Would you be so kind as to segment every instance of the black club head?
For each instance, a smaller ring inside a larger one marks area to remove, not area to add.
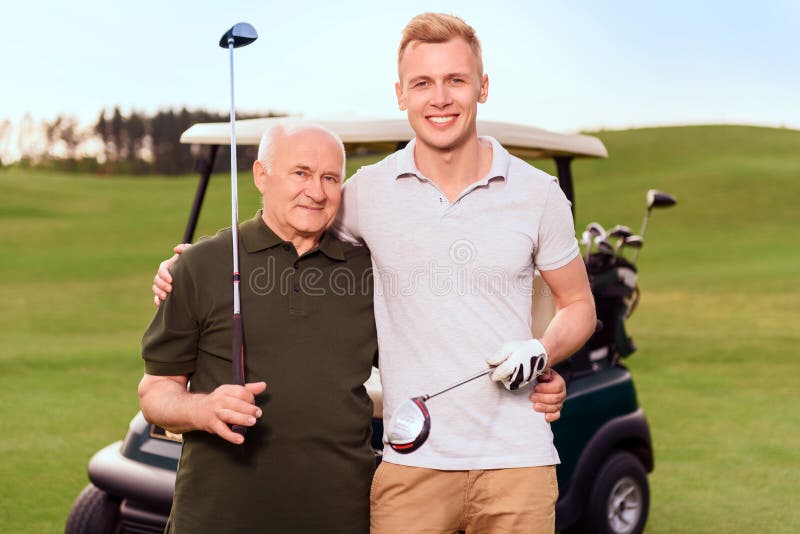
[[[244,22],[240,22],[231,27],[221,38],[218,45],[223,48],[229,48],[231,39],[232,39],[234,48],[242,47],[250,44],[258,38],[258,34],[252,25]]]
[[[667,193],[652,189],[647,191],[647,201],[648,209],[669,207],[675,205],[677,201],[675,197]]]

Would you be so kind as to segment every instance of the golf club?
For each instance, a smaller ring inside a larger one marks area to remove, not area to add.
[[[638,235],[631,235],[623,238],[620,242],[618,249],[621,253],[622,248],[629,247],[627,248],[641,249],[643,246],[643,238]]]
[[[663,208],[675,205],[677,201],[675,197],[667,193],[653,189],[649,189],[646,194],[647,208],[639,234],[643,239],[646,229],[650,214],[653,208]],[[635,251],[632,263],[636,264],[640,250],[640,248]]]
[[[591,248],[592,240],[592,236],[588,231],[584,231],[581,236],[579,243],[579,245],[585,247],[585,252],[584,257],[588,257]]]
[[[611,228],[608,233],[608,237],[623,238],[634,234],[633,233],[629,226],[618,224]]]
[[[596,222],[592,222],[587,225],[586,230],[591,237],[586,251],[587,259],[590,254],[592,249],[592,241],[595,240],[599,236],[605,238],[606,232],[602,225]]]
[[[387,442],[390,447],[399,453],[405,454],[413,452],[423,445],[429,436],[431,424],[431,417],[426,405],[426,401],[453,389],[491,373],[496,368],[492,367],[481,371],[474,375],[449,386],[435,393],[412,398],[402,403],[394,413],[387,428]],[[534,365],[533,376],[538,376],[544,369],[546,363],[544,357],[540,356]]]
[[[594,238],[594,243],[597,248],[598,253],[607,254],[613,256],[615,255],[615,249],[607,240],[605,236],[598,236]]]
[[[243,386],[245,382],[245,351],[243,326],[240,303],[240,282],[238,244],[238,185],[235,128],[234,81],[233,49],[248,45],[258,38],[256,31],[249,23],[238,23],[225,32],[219,42],[220,47],[229,49],[230,79],[230,100],[231,106],[230,115],[231,137],[231,203],[233,263],[233,278],[234,304],[232,330],[232,372],[234,384]],[[231,425],[232,430],[242,435],[246,433],[247,427],[240,425]]]
[[[394,413],[388,426],[387,437],[388,445],[397,452],[405,454],[415,451],[427,440],[430,430],[430,416],[425,401],[488,374],[492,372],[495,368],[488,368],[468,378],[451,385],[436,393],[415,397],[402,403]]]
[[[621,245],[623,239],[628,236],[633,235],[633,231],[627,226],[618,224],[610,229],[608,233],[608,238],[616,238],[615,251],[618,251]]]

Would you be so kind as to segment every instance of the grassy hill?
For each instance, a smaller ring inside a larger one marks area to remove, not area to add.
[[[643,299],[628,328],[640,349],[629,361],[655,439],[656,469],[651,477],[652,503],[648,532],[793,532],[800,529],[800,512],[794,504],[800,471],[800,396],[797,392],[800,291],[797,287],[800,254],[790,231],[800,220],[794,200],[800,196],[800,131],[727,125],[598,132],[611,154],[608,160],[578,160],[574,165],[578,230],[593,219],[607,227],[620,223],[639,229],[647,188],[659,188],[678,196],[679,206],[652,214],[639,264]],[[86,482],[86,463],[95,450],[122,437],[137,407],[136,386],[143,370],[138,351],[140,337],[153,312],[149,287],[156,266],[182,234],[196,182],[195,178],[109,178],[0,171],[0,259],[0,481],[0,525],[9,532],[53,532],[61,530],[72,501]],[[212,179],[198,234],[208,234],[229,223],[228,177]],[[242,219],[254,212],[260,202],[245,173],[240,180],[240,211]],[[350,161],[350,173],[365,160]]]

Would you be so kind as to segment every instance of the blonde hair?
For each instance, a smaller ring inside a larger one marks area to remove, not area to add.
[[[474,29],[459,17],[447,14],[427,12],[416,16],[410,20],[404,29],[398,51],[398,68],[407,47],[413,40],[425,43],[445,43],[454,38],[463,38],[470,47],[478,63],[479,73],[483,76],[483,70],[481,44]]]

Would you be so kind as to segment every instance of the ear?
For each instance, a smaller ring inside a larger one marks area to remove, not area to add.
[[[395,83],[395,90],[398,103],[398,106],[401,111],[405,111],[407,109],[405,97],[403,93],[402,87],[399,81]]]
[[[488,92],[489,82],[488,75],[484,74],[481,83],[480,91],[479,95],[478,102],[482,103],[486,102],[488,96]]]
[[[253,165],[253,176],[254,182],[256,187],[263,196],[265,192],[265,187],[266,173],[262,163],[260,161],[256,160]]]

